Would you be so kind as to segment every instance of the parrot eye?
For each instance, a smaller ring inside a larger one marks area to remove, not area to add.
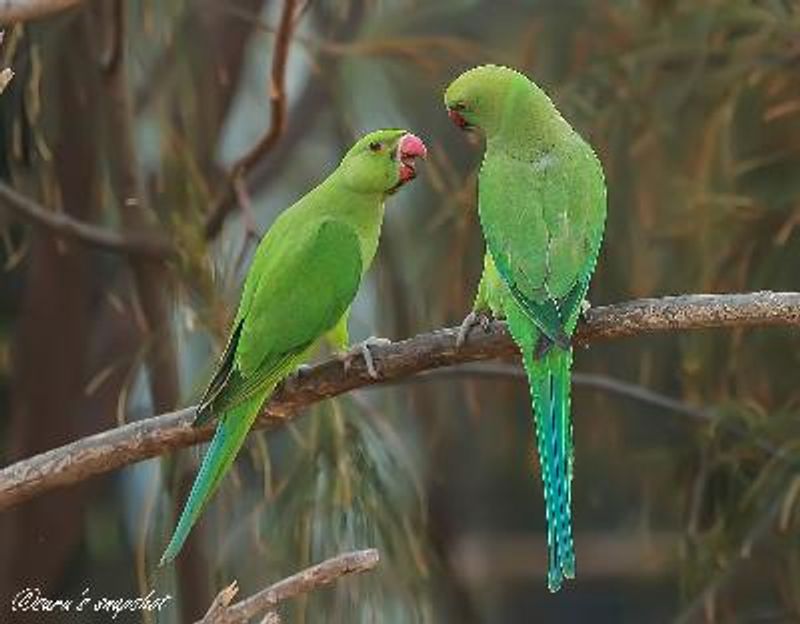
[[[379,152],[383,149],[381,143],[377,142],[371,142],[368,147],[373,152]]]
[[[463,111],[466,109],[466,105],[462,102],[455,102],[450,108],[455,111]]]

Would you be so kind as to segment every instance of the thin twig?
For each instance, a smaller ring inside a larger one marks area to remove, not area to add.
[[[67,214],[42,207],[34,201],[16,191],[4,182],[0,182],[0,204],[22,219],[45,228],[53,232],[75,241],[109,251],[141,255],[157,258],[168,258],[174,254],[174,249],[160,232],[154,230],[146,234],[130,235],[123,235],[108,229],[73,219]]]
[[[598,389],[630,399],[682,414],[696,420],[708,421],[713,418],[713,413],[709,410],[693,406],[682,401],[648,389],[639,385],[599,374],[572,372],[571,379],[574,385]],[[497,363],[493,364],[472,364],[423,372],[408,380],[397,380],[401,382],[431,382],[446,379],[462,379],[473,377],[485,379],[502,378],[527,382],[527,375],[520,364],[512,364]]]
[[[282,176],[285,169],[290,165],[293,148],[307,133],[309,126],[332,97],[330,80],[318,75],[313,75],[307,79],[290,110],[287,111],[287,125],[279,141],[272,150],[253,167],[246,177],[250,194],[254,195]],[[350,41],[357,37],[365,18],[368,2],[361,1],[349,3],[347,19],[333,19],[330,13],[323,4],[318,3],[313,14],[315,30],[328,39],[345,42]],[[211,2],[203,5],[204,9],[237,16],[258,28],[264,28],[266,32],[275,33],[277,29],[260,21],[258,14],[234,6],[230,3]],[[329,78],[336,73],[341,57],[331,57],[326,63],[326,73]],[[292,44],[310,41],[295,32],[292,37]]]
[[[573,385],[598,389],[686,416],[694,420],[709,423],[715,420],[715,413],[714,409],[697,407],[638,385],[603,375],[574,372],[570,376]],[[456,367],[426,371],[411,378],[398,380],[397,383],[426,382],[450,378],[468,378],[468,377],[513,379],[527,383],[527,375],[520,364],[468,364]],[[785,452],[765,439],[755,436],[745,428],[723,421],[716,424],[717,429],[728,431],[742,439],[747,439],[754,446],[760,449],[772,457],[788,462],[793,466],[799,466],[797,462],[788,457]]]
[[[273,428],[286,424],[304,407],[358,388],[394,381],[428,370],[517,354],[517,350],[502,321],[493,321],[485,331],[475,330],[461,348],[456,347],[457,328],[443,329],[372,349],[380,374],[380,380],[371,379],[362,358],[355,360],[345,373],[341,360],[333,358],[318,364],[299,378],[293,377],[277,391],[263,411],[255,427]],[[0,509],[7,508],[44,492],[209,439],[213,432],[213,425],[197,428],[191,426],[196,408],[189,408],[149,418],[84,438],[9,466],[0,471]],[[656,332],[728,327],[780,326],[800,327],[800,293],[760,293],[717,295],[688,295],[640,300],[590,309],[574,340],[577,345]]]
[[[336,581],[345,575],[362,573],[374,569],[379,562],[379,553],[375,548],[341,554],[293,575],[231,606],[220,606],[228,596],[222,596],[223,592],[229,591],[233,585],[226,588],[215,600],[205,617],[196,624],[237,624],[248,621],[256,616],[272,611],[282,602],[302,594],[308,593]]]
[[[268,87],[271,113],[269,128],[256,144],[232,166],[226,180],[223,192],[215,203],[205,225],[205,231],[207,238],[211,239],[219,232],[226,217],[237,204],[237,185],[244,184],[244,179],[250,169],[270,151],[278,142],[286,127],[287,121],[287,108],[285,82],[286,69],[292,36],[296,22],[297,0],[284,0],[283,7],[273,49],[271,70]]]
[[[206,613],[199,624],[217,622],[238,592],[239,590],[237,582],[233,581],[232,583],[221,590],[215,597]]]

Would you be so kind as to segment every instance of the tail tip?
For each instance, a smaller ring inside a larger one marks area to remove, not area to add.
[[[565,561],[562,567],[562,571],[564,578],[570,580],[574,580],[576,576],[576,571],[575,560],[574,555]]]
[[[555,593],[560,590],[565,580],[574,580],[576,576],[575,567],[575,560],[573,555],[558,565],[551,568],[548,572],[548,588],[551,593]]]
[[[173,562],[178,553],[174,550],[173,544],[169,544],[165,550],[160,559],[157,567],[162,568],[168,565]]]
[[[562,585],[563,577],[560,571],[551,571],[548,575],[548,589],[550,593],[556,593],[560,590]]]

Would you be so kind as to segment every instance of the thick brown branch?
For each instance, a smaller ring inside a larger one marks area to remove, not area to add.
[[[369,378],[363,360],[356,360],[346,374],[340,360],[330,359],[315,366],[299,380],[293,379],[275,394],[257,423],[258,427],[277,427],[290,420],[304,407],[358,388],[401,379],[426,370],[516,354],[516,349],[503,322],[490,323],[488,331],[474,330],[464,347],[456,348],[457,328],[448,328],[372,349],[381,374],[380,381]],[[191,428],[195,408],[186,408],[97,434],[19,462],[0,471],[0,509],[9,507],[54,488],[70,484],[120,467],[209,439],[214,427]],[[590,309],[575,338],[576,345],[655,332],[730,327],[779,326],[800,327],[800,293],[758,293],[726,295],[686,295],[656,299],[645,299]]]
[[[229,173],[222,193],[212,209],[205,226],[206,237],[213,238],[219,232],[226,217],[236,205],[236,186],[246,175],[253,165],[263,158],[277,143],[284,131],[287,124],[285,79],[289,50],[296,21],[297,0],[285,0],[274,44],[270,77],[268,88],[271,112],[270,125],[267,131],[253,147],[233,165]]]
[[[43,227],[57,234],[78,242],[110,251],[149,256],[155,258],[167,258],[175,252],[162,233],[154,230],[145,235],[122,235],[111,230],[77,220],[64,213],[46,209],[27,197],[19,193],[4,182],[0,182],[0,203],[21,219]]]
[[[82,0],[0,0],[0,23],[4,24],[41,18],[66,9],[78,4]]]
[[[249,621],[256,616],[273,610],[282,602],[302,594],[308,593],[333,582],[346,575],[366,572],[376,567],[379,562],[379,553],[375,548],[341,554],[286,578],[244,600],[227,607],[237,590],[235,583],[220,592],[206,615],[196,624],[237,624]]]

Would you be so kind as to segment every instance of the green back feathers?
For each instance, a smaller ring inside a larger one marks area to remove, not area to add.
[[[573,310],[558,323],[552,307],[584,287],[594,268],[602,239],[606,208],[605,187],[602,168],[592,149],[564,120],[543,90],[521,73],[506,67],[487,65],[468,70],[452,82],[444,94],[447,107],[457,110],[467,124],[481,130],[487,137],[487,148],[479,179],[479,211],[490,254],[499,273],[520,304],[530,312],[529,317],[552,339],[572,325]]]
[[[571,523],[572,439],[570,412],[570,373],[572,354],[569,337],[574,331],[601,245],[606,211],[605,185],[601,166],[590,146],[563,119],[547,95],[534,83],[514,69],[484,65],[461,74],[446,90],[445,102],[454,121],[463,129],[474,127],[485,134],[487,146],[479,177],[479,215],[491,261],[487,261],[477,300],[505,313],[514,341],[519,345],[528,377],[534,411],[548,528],[549,565],[548,586],[554,592],[575,573]],[[555,346],[541,341],[544,334]]]

